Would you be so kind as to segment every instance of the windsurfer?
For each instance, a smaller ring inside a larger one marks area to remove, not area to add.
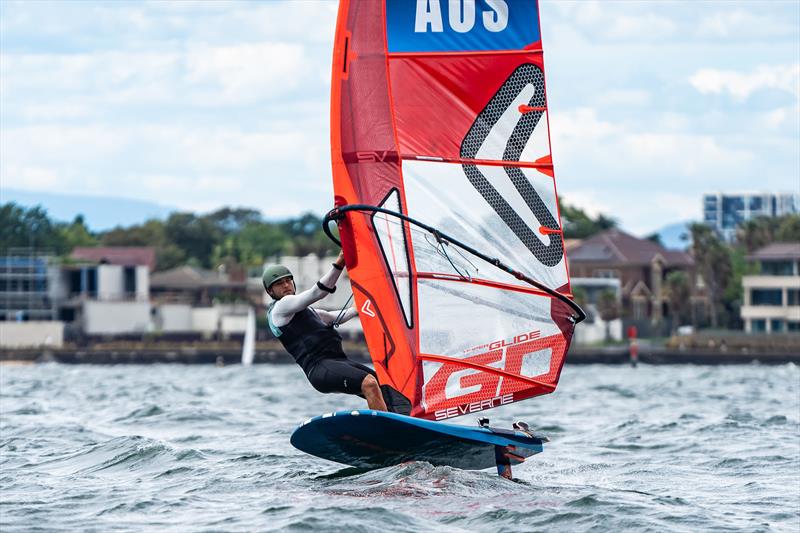
[[[269,326],[274,334],[303,370],[312,386],[321,393],[337,392],[362,396],[367,400],[369,408],[383,411],[387,410],[375,373],[372,369],[348,359],[342,348],[342,338],[334,328],[335,321],[341,324],[358,315],[354,307],[350,307],[340,314],[309,307],[337,290],[335,286],[345,266],[344,256],[340,253],[330,270],[312,287],[297,295],[292,273],[282,265],[271,265],[265,269],[262,278],[264,288],[273,300],[267,312]]]

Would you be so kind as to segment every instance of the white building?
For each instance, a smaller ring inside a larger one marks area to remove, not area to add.
[[[198,333],[208,338],[218,335],[225,339],[231,335],[244,334],[246,327],[250,303],[255,302],[249,291],[249,284],[245,278],[244,270],[238,271],[232,275],[221,269],[212,271],[189,266],[182,266],[153,274],[151,281],[151,297],[153,304],[153,326],[155,331],[166,333]],[[260,279],[254,293],[259,295]]]
[[[62,266],[62,280],[59,297],[63,302],[60,313],[62,319],[68,322],[78,322],[84,334],[91,335],[139,334],[151,330],[151,307],[149,297],[149,275],[155,264],[155,249],[150,247],[79,247],[74,249],[70,257],[75,263]]]
[[[749,259],[760,263],[760,274],[743,276],[744,301],[741,310],[741,315],[747,332],[765,332],[769,333],[800,332],[800,243],[773,243],[757,251]]]

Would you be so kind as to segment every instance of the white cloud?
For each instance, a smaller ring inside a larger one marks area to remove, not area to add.
[[[297,44],[273,43],[261,43],[222,47],[205,47],[194,49],[187,55],[187,82],[191,84],[208,83],[214,88],[219,88],[220,92],[215,91],[207,96],[217,103],[220,98],[226,101],[241,104],[251,103],[274,96],[288,94],[304,81],[305,64],[307,60],[302,46]]]
[[[58,175],[53,169],[48,168],[24,165],[3,162],[1,167],[0,182],[3,187],[39,190],[46,191],[57,189],[59,185]]]
[[[707,68],[696,71],[689,79],[690,84],[702,94],[721,94],[726,92],[732,95],[737,101],[743,101],[756,91],[763,89],[779,89],[793,94],[796,98],[800,98],[800,63],[789,65],[760,65],[750,72],[745,72]]]
[[[662,127],[657,121],[646,125],[649,129],[620,122],[601,119],[593,109],[582,108],[554,113],[551,123],[554,160],[560,195],[569,203],[582,207],[592,214],[602,213],[620,220],[623,227],[636,232],[650,231],[671,221],[698,217],[701,194],[708,189],[729,189],[729,183],[751,179],[761,171],[756,154],[747,146],[733,145],[724,137],[694,133],[690,123],[684,131],[678,128],[683,119],[675,119],[671,129]]]
[[[196,209],[202,206],[243,205],[262,207],[261,203],[269,199],[279,206],[278,212],[290,205],[306,203],[304,210],[322,211],[330,206],[331,188],[327,139],[308,136],[301,124],[287,130],[246,132],[231,127],[209,126],[191,129],[173,125],[128,126],[116,128],[100,124],[81,126],[39,125],[4,130],[0,146],[4,156],[0,165],[1,186],[32,191],[75,192],[153,200],[186,209]]]
[[[740,9],[731,9],[712,13],[701,18],[695,30],[696,35],[703,38],[722,39],[734,38],[739,39],[750,39],[754,37],[765,38],[790,37],[797,34],[798,28],[796,17],[789,17],[772,14],[757,13]]]
[[[542,4],[542,12],[558,14],[562,22],[572,25],[586,38],[593,41],[607,41],[612,42],[661,40],[677,35],[678,25],[667,14],[658,14],[659,8],[647,3],[597,1],[592,0],[577,2],[559,2]]]
[[[95,104],[109,103],[116,104],[185,102],[187,95],[198,105],[217,106],[228,104],[245,105],[289,95],[300,85],[309,81],[319,83],[316,76],[306,72],[307,57],[301,44],[269,42],[218,47],[196,46],[187,51],[158,53],[142,52],[105,52],[89,54],[5,54],[0,56],[3,96],[4,101],[25,100],[56,91],[62,99],[77,94],[91,97]]]
[[[599,94],[595,102],[600,106],[615,107],[619,106],[626,107],[641,107],[649,105],[652,100],[652,94],[648,91],[637,89],[623,89],[619,90],[613,90]]]
[[[609,24],[600,30],[601,34],[612,40],[655,40],[664,39],[673,36],[676,32],[676,25],[670,19],[650,13],[637,16],[631,16],[619,15],[611,19]]]
[[[4,2],[0,25],[4,44],[0,60],[0,179],[3,187],[124,196],[206,211],[228,204],[256,206],[271,216],[290,216],[311,209],[321,213],[329,207],[332,194],[327,123],[331,49],[337,7],[334,1],[243,2],[229,1],[110,3],[89,2]],[[546,52],[553,148],[559,191],[569,203],[620,218],[625,229],[644,232],[692,215],[704,190],[748,190],[755,179],[766,188],[786,189],[798,175],[798,3],[763,2],[751,9],[742,3],[605,1],[541,2],[542,29]],[[766,89],[771,92],[758,105],[735,105]],[[725,98],[701,98],[699,94],[721,95]]]

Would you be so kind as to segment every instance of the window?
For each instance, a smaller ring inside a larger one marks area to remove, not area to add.
[[[787,321],[787,331],[792,332],[800,332],[800,322],[792,321]]]
[[[124,267],[124,292],[128,294],[136,294],[136,267]]]
[[[792,276],[793,266],[791,261],[770,261],[761,263],[761,273],[765,275],[784,276]]]
[[[782,295],[780,289],[752,289],[751,296],[751,304],[754,306],[782,306]]]
[[[642,320],[648,318],[648,302],[643,299],[636,299],[633,303],[633,316],[634,320]]]
[[[751,328],[752,332],[765,332],[766,330],[766,321],[763,319],[754,319],[751,324]]]
[[[800,289],[788,289],[787,294],[787,304],[790,306],[800,306]]]
[[[776,333],[783,332],[784,330],[784,321],[780,319],[771,319],[770,324],[771,328],[771,332]]]

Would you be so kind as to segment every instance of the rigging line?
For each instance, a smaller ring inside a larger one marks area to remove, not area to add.
[[[350,302],[353,298],[353,294],[352,292],[350,296],[348,299],[342,307],[333,323],[331,324],[336,328],[337,328],[341,325],[340,322]]]
[[[520,272],[508,266],[496,258],[492,258],[481,252],[457,240],[426,224],[401,213],[384,208],[365,204],[350,204],[337,207],[328,212],[322,222],[323,230],[328,237],[340,247],[342,242],[332,234],[329,224],[332,220],[338,220],[343,218],[345,213],[350,211],[377,212],[385,213],[399,218],[424,229],[432,233],[438,239],[445,239],[450,243],[510,274],[519,280],[524,281],[539,289],[551,297],[560,301],[568,306],[576,313],[570,318],[576,324],[586,319],[586,314],[573,300]]]
[[[420,232],[425,241],[430,245],[437,255],[447,260],[458,276],[467,281],[472,281],[472,277],[467,274],[462,273],[456,266],[448,254],[444,246],[448,242],[438,239],[436,243],[432,242],[430,233],[424,232]],[[459,255],[463,256],[459,251]]]
[[[475,271],[478,272],[481,270],[473,263],[456,247],[457,248],[454,248],[455,252],[465,261],[471,266],[472,266]]]
[[[455,272],[462,278],[470,281],[473,279],[467,274],[465,274],[460,271],[453,262],[446,250],[445,246],[450,244],[443,240],[439,240],[439,245],[444,256],[447,260]]]
[[[418,235],[428,243],[433,249],[437,250],[437,255],[445,259],[449,259],[444,251],[440,251],[438,246],[432,241],[431,237],[435,237],[429,231],[425,231],[418,229],[416,229],[409,223],[408,228],[412,235]],[[453,250],[476,272],[480,272],[480,268],[473,262],[456,246]],[[389,216],[383,219],[387,225],[391,225],[402,228],[407,227],[404,226],[402,221],[390,221]],[[491,241],[491,236],[483,235],[481,236]],[[513,255],[507,250],[500,250],[505,252],[509,255]],[[466,276],[469,280],[473,280],[472,276]],[[500,246],[496,242],[495,246]]]

